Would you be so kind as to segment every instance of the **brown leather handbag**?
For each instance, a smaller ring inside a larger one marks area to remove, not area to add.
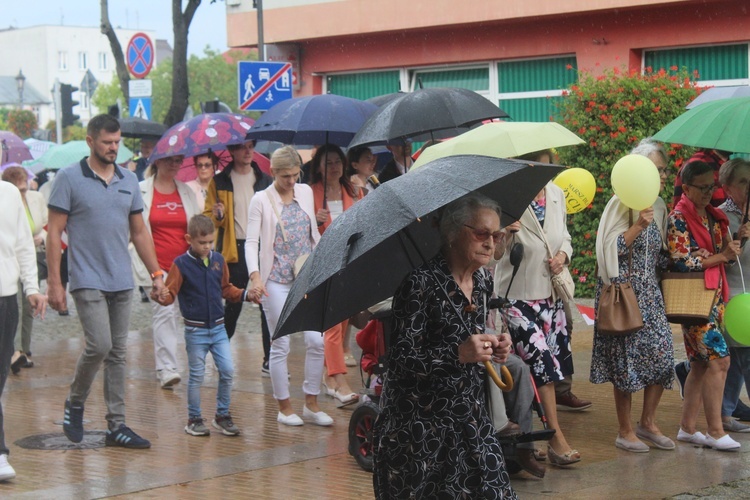
[[[623,281],[618,283],[611,283],[603,290],[599,299],[597,314],[597,332],[604,336],[624,336],[641,330],[644,326],[643,320],[635,293],[629,281]],[[629,253],[629,276],[632,275],[632,244]],[[632,211],[630,211],[630,226],[633,222]]]

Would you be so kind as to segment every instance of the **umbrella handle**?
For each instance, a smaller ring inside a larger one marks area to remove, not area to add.
[[[501,365],[500,370],[502,375],[498,375],[493,366],[489,361],[485,361],[484,364],[488,374],[495,384],[504,392],[508,392],[513,389],[514,383],[512,376],[508,369],[505,365]]]

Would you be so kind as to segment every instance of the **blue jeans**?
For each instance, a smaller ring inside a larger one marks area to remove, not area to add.
[[[200,388],[203,382],[205,373],[205,361],[206,355],[210,350],[219,374],[219,380],[217,392],[216,415],[228,415],[231,397],[231,389],[234,371],[229,341],[225,327],[221,324],[210,329],[190,326],[185,326],[185,338],[189,367],[188,398],[188,410],[189,418],[201,418],[200,395]]]
[[[743,383],[743,381],[750,391],[750,348],[746,347],[729,347],[731,363],[728,371],[723,395],[722,408],[722,416],[731,416],[735,410],[740,396]]]

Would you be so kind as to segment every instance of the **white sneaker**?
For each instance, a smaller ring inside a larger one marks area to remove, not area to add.
[[[690,434],[684,431],[680,428],[678,432],[677,439],[679,441],[691,443],[696,445],[703,446],[707,445],[706,440],[706,436],[701,433],[702,432],[697,431],[693,434]]]
[[[333,419],[323,411],[315,412],[308,409],[306,405],[303,408],[303,418],[312,422],[313,424],[321,426],[329,426],[333,424]]]
[[[164,369],[159,371],[159,378],[162,388],[166,389],[170,388],[181,381],[181,377],[176,371],[169,369]]]
[[[298,415],[294,414],[289,415],[285,415],[281,412],[278,412],[277,419],[278,422],[289,426],[300,426],[305,425],[303,421]]]
[[[8,462],[7,455],[3,453],[0,457],[0,481],[4,481],[12,479],[16,477],[16,473],[12,466]]]
[[[705,439],[706,441],[706,446],[709,446],[714,449],[722,451],[727,451],[738,450],[741,446],[741,444],[733,439],[727,434],[726,434],[718,440],[714,438],[709,434],[707,434]]]

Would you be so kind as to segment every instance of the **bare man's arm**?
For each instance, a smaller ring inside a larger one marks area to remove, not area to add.
[[[48,218],[48,227],[46,245],[46,253],[48,269],[47,288],[47,294],[50,306],[57,311],[63,311],[67,309],[66,300],[66,294],[62,282],[60,272],[62,253],[62,234],[66,227],[67,223],[68,215],[50,208]]]

